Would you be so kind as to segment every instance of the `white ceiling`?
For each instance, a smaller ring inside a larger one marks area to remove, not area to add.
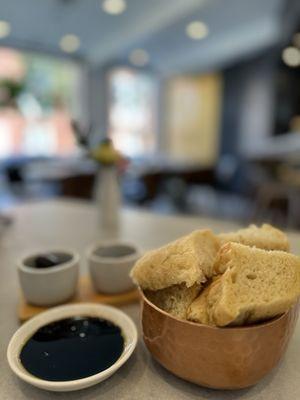
[[[202,70],[221,67],[237,58],[275,43],[279,38],[281,26],[279,17],[284,0],[127,0],[127,9],[122,15],[114,16],[104,13],[101,8],[101,0],[0,0],[0,19],[10,21],[12,29],[11,35],[5,39],[0,40],[0,45],[11,45],[28,49],[60,54],[58,43],[63,34],[73,33],[79,36],[82,44],[77,56],[94,65],[102,65],[127,58],[128,52],[135,47],[141,47],[149,52],[152,66],[163,72]],[[191,41],[185,34],[185,27],[187,23],[198,18],[208,24],[210,32],[208,37],[200,41]]]

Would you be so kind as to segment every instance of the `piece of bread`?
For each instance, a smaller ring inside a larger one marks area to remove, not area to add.
[[[246,246],[236,243],[228,243],[221,248],[218,261],[219,265],[218,270],[224,272],[211,288],[204,292],[191,304],[188,317],[195,321],[217,326],[240,325],[269,319],[285,312],[295,303],[300,295],[300,257],[281,251],[268,251]],[[207,315],[203,317],[203,308],[206,308]]]
[[[219,234],[218,237],[220,240],[222,245],[228,242],[237,242],[242,244],[267,250],[276,250],[289,251],[290,245],[287,236],[283,232],[276,228],[268,224],[263,224],[260,228],[255,225],[250,225],[249,227],[233,232]]]
[[[192,302],[198,295],[201,289],[201,285],[195,284],[188,288],[184,283],[180,285],[174,285],[168,288],[162,289],[155,291],[147,290],[144,292],[146,297],[154,304],[161,309],[178,318],[182,319],[186,319],[187,313],[188,308]]]
[[[207,311],[207,298],[209,294],[211,289],[215,286],[220,278],[220,276],[216,276],[218,277],[213,278],[213,280],[209,282],[201,292],[199,296],[194,299],[190,304],[187,310],[186,315],[186,319],[196,322],[204,324],[209,325],[210,323],[209,317]]]
[[[184,284],[188,287],[205,282],[213,273],[213,267],[217,253],[219,249],[219,242],[213,233],[209,230],[198,230],[158,249],[147,252],[135,265],[130,274],[132,278],[142,289],[157,290],[169,287],[173,285]]]

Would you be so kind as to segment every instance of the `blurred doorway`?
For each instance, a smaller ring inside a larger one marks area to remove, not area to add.
[[[217,163],[219,148],[219,129],[221,109],[222,87],[222,82],[221,75],[217,74],[210,74],[196,76],[192,75],[175,77],[170,79],[166,87],[166,114],[167,118],[165,121],[166,139],[166,150],[169,156],[174,159],[179,161],[196,163],[205,166],[213,166]]]

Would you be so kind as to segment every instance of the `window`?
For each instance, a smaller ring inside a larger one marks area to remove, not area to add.
[[[0,157],[5,158],[19,156],[53,156],[68,155],[77,151],[70,123],[70,115],[76,106],[77,98],[76,88],[80,77],[79,67],[72,62],[38,54],[26,53],[5,48],[0,48]],[[14,95],[17,88],[18,94]],[[16,88],[12,92],[11,87]]]
[[[149,155],[155,150],[157,137],[156,130],[156,122],[157,84],[156,80],[152,75],[125,68],[115,68],[108,75],[108,89],[109,98],[108,117],[109,135],[118,149],[125,154],[131,157]]]

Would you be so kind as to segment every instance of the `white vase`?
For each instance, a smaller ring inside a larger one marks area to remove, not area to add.
[[[121,200],[121,196],[119,183],[117,170],[115,166],[102,166],[98,174],[96,185],[96,201],[98,206],[99,212],[99,219],[102,232],[108,237],[115,236],[117,235],[119,228],[120,222]]]

